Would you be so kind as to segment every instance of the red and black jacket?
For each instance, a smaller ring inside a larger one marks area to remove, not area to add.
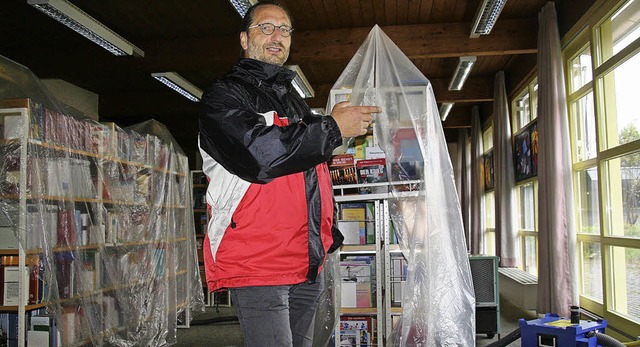
[[[340,131],[333,118],[312,115],[308,105],[292,90],[291,81],[295,76],[294,72],[282,67],[250,59],[241,59],[227,76],[215,82],[202,98],[203,111],[199,123],[199,145],[203,160],[203,170],[210,180],[207,195],[210,212],[210,220],[204,246],[205,266],[209,290],[258,285],[283,285],[314,281],[328,252],[338,247],[343,238],[335,227],[332,187],[326,163],[335,148],[342,144]]]

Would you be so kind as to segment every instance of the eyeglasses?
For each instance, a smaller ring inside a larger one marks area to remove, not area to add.
[[[259,27],[261,29],[262,33],[266,35],[270,35],[274,33],[275,29],[278,28],[280,32],[280,34],[284,37],[289,37],[292,33],[294,30],[293,28],[287,25],[283,25],[277,26],[271,23],[263,23],[252,26],[249,26],[248,29]]]

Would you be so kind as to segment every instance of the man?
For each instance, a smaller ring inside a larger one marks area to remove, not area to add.
[[[207,197],[211,217],[204,248],[206,274],[209,290],[229,289],[234,303],[247,346],[311,346],[313,334],[313,320],[323,283],[320,273],[327,253],[339,247],[343,237],[333,227],[333,196],[330,178],[326,164],[334,149],[342,144],[342,138],[359,136],[364,134],[378,108],[370,106],[350,106],[347,102],[336,105],[329,116],[321,117],[312,115],[308,106],[293,90],[291,82],[296,73],[282,67],[288,58],[293,29],[290,16],[286,10],[274,2],[263,1],[250,8],[244,18],[240,41],[244,55],[229,74],[214,83],[202,98],[203,113],[200,119],[199,145],[203,160],[203,170],[210,180]]]

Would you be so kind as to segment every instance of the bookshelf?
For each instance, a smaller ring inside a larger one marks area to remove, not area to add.
[[[355,326],[352,321],[359,321],[370,329],[371,339],[368,345],[375,346],[385,346],[386,337],[393,330],[393,318],[402,314],[401,298],[406,276],[406,260],[403,256],[393,234],[394,230],[389,213],[389,200],[392,196],[389,192],[394,185],[401,185],[409,190],[400,193],[394,192],[393,197],[397,198],[399,194],[408,197],[418,196],[419,192],[410,189],[417,187],[420,181],[404,181],[402,182],[386,182],[340,185],[333,185],[335,199],[338,206],[338,219],[339,227],[343,233],[355,232],[358,228],[349,224],[359,224],[360,237],[345,235],[345,240],[353,240],[343,244],[340,249],[341,265],[341,319],[336,325],[336,332],[345,332],[344,327]],[[372,266],[369,272],[371,287],[370,306],[360,304],[358,295],[367,291],[358,287],[359,275],[351,276],[344,268],[368,259]],[[350,217],[358,214],[349,212],[346,216],[342,213],[345,206],[349,209],[354,209],[361,205],[366,210],[358,215],[362,218]],[[368,191],[375,187],[376,193],[362,194],[352,193],[359,190],[364,187]],[[341,338],[351,338],[341,336],[335,339],[335,346],[341,346]],[[355,279],[356,284],[349,284],[349,277]],[[367,342],[360,341],[360,346]]]
[[[205,272],[204,268],[203,245],[209,219],[208,217],[206,200],[205,199],[207,187],[207,180],[202,170],[193,170],[190,172],[191,176],[193,197],[193,212],[195,225],[194,229],[197,245],[197,250],[198,266],[201,279],[201,286],[207,302],[207,305],[211,306],[212,300],[208,292]]]
[[[175,332],[182,312],[204,306],[196,256],[190,180],[187,158],[174,143],[161,140],[167,136],[123,129],[114,124],[79,119],[46,107],[31,99],[0,99],[0,156],[4,157],[0,171],[0,207],[3,217],[0,226],[3,301],[0,307],[0,322],[15,322],[16,329],[10,328],[6,337],[14,346],[26,346],[28,336],[43,338],[33,331],[34,321],[48,320],[49,342],[54,345],[133,345],[158,345],[175,343]]]

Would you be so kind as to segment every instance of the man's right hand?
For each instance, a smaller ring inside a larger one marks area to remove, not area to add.
[[[360,136],[366,134],[367,131],[373,119],[372,114],[381,112],[381,108],[374,106],[351,106],[348,100],[334,105],[331,115],[338,125],[342,135],[345,138]]]

